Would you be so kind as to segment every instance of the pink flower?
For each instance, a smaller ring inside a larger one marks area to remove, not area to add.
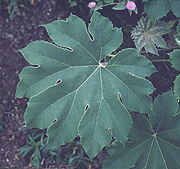
[[[128,3],[127,1],[126,7],[127,9],[132,11],[133,10],[137,7],[136,6],[135,2],[131,1],[129,1]]]
[[[89,8],[92,8],[96,6],[96,2],[90,2],[88,5]]]

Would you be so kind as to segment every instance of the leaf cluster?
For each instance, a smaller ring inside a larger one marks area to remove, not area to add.
[[[179,8],[180,4],[180,1],[176,0],[142,0],[142,2],[146,2],[144,6],[144,13],[148,14],[147,15],[153,23],[157,20],[167,15],[167,13],[171,10],[176,17],[180,17],[180,12]]]
[[[173,51],[174,52],[169,53],[170,59],[171,62],[173,67],[180,72],[180,49],[177,49]],[[180,99],[180,75],[178,75],[175,80],[174,83],[175,84],[174,87],[175,97],[178,99]],[[180,46],[180,20],[179,23],[177,27],[177,34],[174,36],[176,41],[179,46]]]

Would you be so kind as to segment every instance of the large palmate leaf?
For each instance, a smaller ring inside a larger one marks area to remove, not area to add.
[[[151,120],[149,121],[145,116],[138,114],[140,115],[133,116],[133,127],[129,134],[129,141],[125,145],[125,147],[117,141],[111,146],[108,149],[108,153],[113,156],[107,158],[104,168],[111,169],[117,168],[128,169],[132,167],[134,169],[176,169],[180,168],[180,123],[180,114],[174,116],[178,108],[178,104],[172,92],[169,92],[159,96],[156,99],[154,103],[153,108],[155,115],[151,115]]]
[[[165,29],[166,24],[165,22],[159,21],[158,21],[153,25],[151,21],[147,18],[142,17],[137,23],[137,26],[135,27],[131,33],[131,36],[134,41],[134,42],[136,46],[139,51],[144,47],[146,52],[149,52],[158,55],[158,50],[157,52],[156,46],[158,47],[167,48],[166,41],[165,43],[164,39],[160,36],[167,33],[171,31],[170,30],[166,28]]]
[[[152,110],[151,105],[151,100],[148,94],[152,92],[153,88],[149,81],[145,80],[144,77],[154,72],[155,70],[151,63],[145,58],[139,55],[137,49],[126,49],[121,51],[107,63],[100,61],[113,51],[117,49],[122,42],[123,38],[121,29],[114,28],[111,22],[95,11],[91,19],[91,22],[87,31],[84,22],[77,17],[71,14],[67,21],[56,21],[46,25],[45,26],[49,35],[53,40],[56,45],[47,42],[39,41],[33,42],[23,49],[21,51],[26,59],[31,64],[39,66],[35,67],[28,67],[24,68],[20,75],[20,82],[17,89],[17,97],[31,97],[25,115],[26,128],[48,128],[49,143],[48,141],[49,148],[54,148],[72,140],[75,136],[80,135],[82,144],[88,155],[92,158],[101,150],[104,145],[108,145],[111,140],[111,135],[124,144],[127,140],[127,136],[132,125],[132,120],[127,110],[141,112],[150,114]],[[122,102],[118,101],[121,96]]]

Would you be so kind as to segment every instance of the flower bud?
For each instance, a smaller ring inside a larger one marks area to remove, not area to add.
[[[133,10],[137,7],[136,6],[135,2],[131,1],[129,1],[128,3],[127,1],[126,7],[127,9],[132,11]]]
[[[90,2],[88,5],[89,8],[92,8],[96,6],[96,2]]]

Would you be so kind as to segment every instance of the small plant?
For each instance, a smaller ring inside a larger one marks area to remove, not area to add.
[[[155,46],[155,43],[157,47],[166,48],[168,48],[165,41],[163,40],[162,35],[170,32],[170,30],[166,28],[167,24],[166,23],[162,21],[157,21],[153,26],[153,24],[150,20],[150,19],[142,17],[137,23],[137,25],[133,30],[131,35],[138,50],[140,52],[143,47],[144,47],[146,52],[148,53],[149,52],[153,54],[159,55],[157,50]]]
[[[80,141],[79,141],[75,139],[76,140],[72,141],[66,145],[61,147],[60,150],[61,154],[60,156],[62,161],[65,161],[67,164],[73,168],[81,169],[85,169],[90,168],[90,167],[92,163],[96,163],[96,161],[94,160],[91,161],[90,159],[85,153],[84,149],[83,149],[81,144]]]
[[[28,135],[28,139],[29,137],[28,143],[29,145],[22,147],[19,153],[19,154],[23,159],[28,153],[32,152],[31,159],[32,163],[35,168],[39,168],[42,158],[42,153],[41,155],[40,148],[47,142],[47,138],[44,138],[45,130],[35,129],[31,130],[29,130]]]
[[[25,8],[26,10],[30,10],[29,6],[31,3],[31,6],[34,2],[34,0],[2,0],[2,3],[0,0],[1,9],[2,7],[6,9],[7,9],[9,14],[9,18],[12,19],[15,12],[19,12],[19,8],[22,7],[20,8]]]
[[[3,132],[5,126],[6,128],[7,126],[7,125],[5,121],[4,120],[4,116],[0,116],[0,131]]]
[[[36,168],[39,168],[44,159],[50,158],[51,160],[56,159],[57,164],[58,163],[60,159],[60,151],[59,153],[58,149],[52,150],[48,150],[47,147],[47,136],[45,135],[46,131],[44,130],[36,129],[32,129],[28,131],[28,139],[29,137],[28,144],[30,144],[23,147],[22,147],[19,153],[19,155],[23,158],[29,154],[31,156],[30,159],[32,161],[32,165]]]
[[[23,147],[22,147],[19,153],[19,155],[23,158],[28,155],[30,156],[30,160],[32,161],[32,165],[36,168],[39,168],[43,163],[46,159],[55,160],[57,164],[61,161],[65,162],[70,166],[74,168],[80,168],[85,169],[89,167],[92,163],[96,163],[96,161],[95,160],[91,161],[85,153],[80,143],[77,139],[71,142],[66,145],[52,150],[48,149],[48,146],[46,132],[45,130],[36,129],[32,129],[28,131],[28,139],[29,137],[28,144],[30,144]]]

